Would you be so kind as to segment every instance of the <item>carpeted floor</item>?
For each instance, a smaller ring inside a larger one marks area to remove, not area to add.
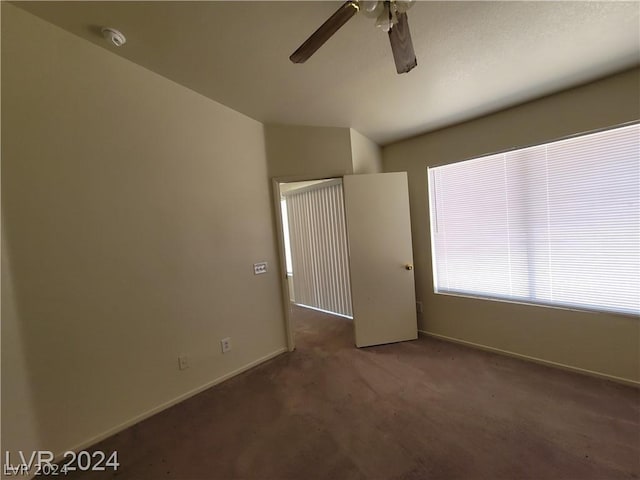
[[[352,321],[296,307],[297,351],[281,356],[171,408],[96,445],[95,449],[119,452],[120,467],[115,476],[122,479],[459,479],[637,479],[640,473],[640,393],[637,389],[427,338],[359,350],[354,347]],[[113,475],[87,473],[66,478],[107,478]]]

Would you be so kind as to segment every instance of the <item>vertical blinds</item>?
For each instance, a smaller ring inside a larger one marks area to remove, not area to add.
[[[435,288],[437,292],[510,299],[528,302],[636,314],[640,312],[640,126],[636,124],[522,149],[429,169],[429,181],[432,245]]]
[[[295,303],[351,317],[352,316],[347,244],[342,185],[341,179],[322,183],[285,193],[288,217]]]

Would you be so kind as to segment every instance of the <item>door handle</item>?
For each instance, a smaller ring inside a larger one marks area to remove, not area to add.
[[[414,268],[412,264],[406,264],[405,267],[405,269],[410,271]]]

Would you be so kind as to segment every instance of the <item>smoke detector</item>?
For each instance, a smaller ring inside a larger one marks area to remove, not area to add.
[[[119,47],[126,43],[126,39],[124,35],[119,31],[113,28],[107,27],[102,27],[101,31],[105,39],[114,45],[114,46]]]

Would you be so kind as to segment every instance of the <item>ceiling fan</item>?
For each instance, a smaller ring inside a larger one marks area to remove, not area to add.
[[[293,63],[303,63],[308,59],[333,35],[349,20],[359,11],[370,17],[377,18],[376,25],[384,31],[388,33],[396,68],[398,74],[408,72],[415,67],[417,63],[410,34],[406,11],[413,5],[414,0],[386,0],[382,1],[354,0],[348,0],[326,21],[289,57]]]

